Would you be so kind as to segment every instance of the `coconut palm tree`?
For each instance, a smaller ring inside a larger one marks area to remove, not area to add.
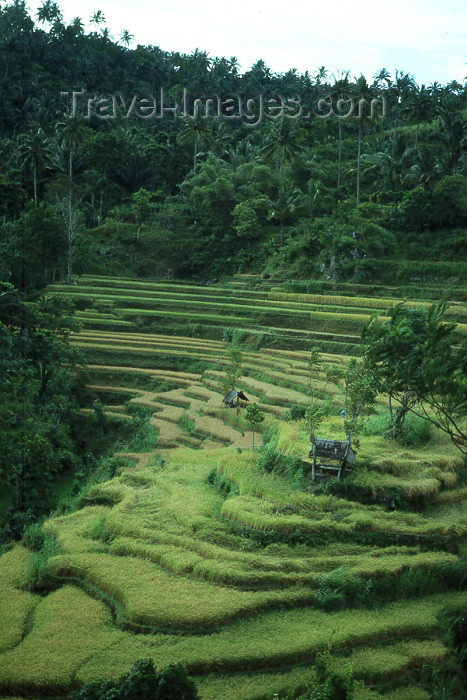
[[[90,19],[90,23],[94,24],[97,26],[106,22],[105,16],[101,10],[97,10],[97,11],[93,13]]]
[[[365,77],[361,75],[352,87],[355,96],[358,101],[358,111],[356,116],[358,123],[357,165],[356,202],[357,208],[360,202],[360,188],[361,166],[361,147],[365,124],[369,121],[370,117],[368,113],[368,105],[370,105],[373,96],[370,87],[367,82]]]
[[[433,118],[435,110],[435,104],[431,92],[423,84],[419,89],[417,85],[413,91],[408,94],[406,102],[401,109],[401,114],[407,116],[416,123],[416,131],[415,146],[418,145],[420,123],[423,121],[428,121]]]
[[[349,71],[340,71],[337,77],[334,76],[335,83],[334,84],[333,91],[338,100],[345,100],[344,96],[349,88]],[[338,165],[337,188],[339,189],[341,184],[342,138],[342,118],[338,114]]]
[[[44,0],[43,5],[37,10],[36,17],[39,22],[44,23],[46,22],[52,24],[56,22],[61,22],[63,16],[57,3],[52,0]]]
[[[393,143],[396,144],[397,128],[397,124],[401,107],[399,106],[404,103],[405,103],[416,86],[413,76],[407,73],[396,70],[395,79],[388,91],[394,100],[394,120]]]
[[[86,135],[86,130],[81,121],[75,117],[66,119],[66,121],[58,123],[56,128],[59,142],[62,145],[68,150],[69,156],[69,180],[71,185],[73,178],[73,159],[76,152]]]
[[[177,141],[181,146],[191,141],[194,141],[193,167],[193,173],[196,169],[198,152],[198,147],[202,142],[207,149],[212,149],[216,143],[216,138],[214,133],[207,123],[207,120],[202,118],[198,111],[194,118],[186,118],[184,121],[185,125],[183,129],[177,136]]]
[[[20,147],[20,155],[23,167],[30,166],[33,174],[33,181],[34,201],[37,205],[37,183],[38,171],[46,165],[50,160],[52,155],[51,142],[41,127],[35,127],[23,137]]]
[[[440,108],[438,111],[439,127],[433,134],[433,139],[440,143],[447,154],[448,158],[448,167],[451,172],[455,170],[463,153],[467,152],[467,123],[459,113],[453,113],[452,110]]]
[[[127,29],[124,29],[121,34],[120,37],[120,41],[127,46],[133,41],[134,37]]]
[[[294,123],[290,119],[282,117],[279,122],[273,126],[266,144],[259,153],[266,161],[278,157],[279,159],[279,175],[282,175],[283,166],[288,162],[293,160],[305,150],[299,142],[297,129]]]
[[[283,233],[285,221],[293,215],[299,206],[301,206],[304,200],[302,192],[291,183],[287,184],[286,182],[282,181],[279,186],[278,194],[275,201],[269,200],[269,204],[270,210],[268,216],[268,220],[277,220],[280,225],[280,242],[282,246],[284,240]]]

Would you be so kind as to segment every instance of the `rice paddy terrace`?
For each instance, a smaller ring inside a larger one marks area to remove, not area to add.
[[[313,686],[315,653],[330,648],[336,667],[351,666],[360,684],[356,696],[361,700],[424,700],[430,697],[423,685],[427,666],[442,666],[449,652],[439,633],[439,618],[447,608],[465,607],[466,502],[467,488],[460,455],[443,435],[434,430],[428,443],[417,449],[401,447],[377,435],[363,435],[349,490],[335,495],[324,487],[315,491],[302,474],[294,480],[286,470],[265,470],[261,450],[252,450],[252,435],[243,413],[222,406],[225,349],[232,339],[244,343],[241,387],[264,411],[270,446],[287,457],[305,459],[310,446],[304,421],[285,422],[282,415],[291,404],[308,405],[308,350],[318,344],[324,363],[344,364],[359,353],[360,327],[376,310],[383,314],[397,298],[380,298],[350,289],[320,294],[293,294],[245,275],[222,287],[83,276],[76,286],[49,289],[74,298],[84,330],[71,338],[86,358],[88,399],[103,401],[108,421],[131,421],[136,406],[147,409],[158,440],[147,452],[122,452],[126,465],[110,480],[93,485],[74,512],[49,519],[43,527],[58,543],[48,555],[19,544],[0,558],[0,697],[59,697],[91,680],[118,679],[136,660],[151,656],[158,670],[173,660],[183,662],[205,700],[248,700],[299,695]],[[332,397],[337,413],[323,425],[325,436],[343,439],[341,391],[319,372],[314,377],[315,390]],[[25,591],[24,581],[41,557],[46,558],[45,593]],[[456,302],[447,311],[465,332],[467,304]]]

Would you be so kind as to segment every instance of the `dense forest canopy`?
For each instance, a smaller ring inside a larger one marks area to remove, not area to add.
[[[22,1],[6,5],[0,9],[0,74],[2,101],[0,121],[1,276],[26,293],[82,272],[149,275],[199,275],[205,278],[247,270],[274,272],[287,269],[287,275],[372,281],[399,274],[398,260],[425,259],[419,274],[449,276],[442,267],[442,260],[462,260],[467,220],[466,132],[467,84],[418,85],[408,71],[380,69],[371,81],[321,67],[314,72],[274,74],[261,59],[241,75],[235,57],[211,57],[201,49],[189,54],[163,51],[156,46],[128,47],[131,36],[127,30],[116,42],[111,37],[100,12],[95,14],[95,30],[86,34],[79,16],[65,25],[58,5],[48,0],[37,10],[35,24]],[[155,118],[141,118],[154,96],[159,100],[163,89],[165,104],[180,108]],[[259,122],[254,129],[248,117],[227,119],[229,98]],[[225,102],[224,112],[205,118],[205,102],[216,95]],[[113,97],[120,110],[117,119],[102,118]],[[268,115],[258,120],[260,99],[273,106]],[[189,94],[189,116],[183,116],[184,92]],[[72,115],[73,91],[86,93],[75,98],[75,119]],[[89,119],[82,113],[94,99]],[[194,110],[196,97],[202,102],[198,113]],[[288,107],[275,110],[282,98]],[[134,95],[140,106],[130,109]]]

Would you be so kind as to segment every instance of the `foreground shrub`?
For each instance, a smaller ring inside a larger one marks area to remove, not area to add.
[[[431,437],[432,427],[428,421],[409,412],[405,418],[403,426],[396,440],[398,444],[408,447],[419,447],[428,443]],[[383,413],[368,420],[362,428],[363,435],[379,435],[390,439],[392,435],[391,428],[391,421],[389,413]]]
[[[325,652],[317,654],[315,661],[316,682],[313,689],[308,694],[304,696],[303,700],[353,700],[355,687],[355,683],[351,669],[347,667],[341,670],[335,668],[329,649]]]
[[[152,659],[142,659],[134,663],[130,671],[123,675],[117,683],[103,683],[91,682],[83,686],[82,690],[71,692],[68,696],[69,700],[198,700],[198,696],[194,682],[188,677],[182,665],[172,663],[165,667],[161,672],[157,673],[153,663]]]
[[[40,547],[36,550],[34,555],[31,560],[22,583],[22,589],[29,591],[41,590],[46,587],[47,579],[47,566],[49,558],[63,552],[62,547],[58,544],[54,535],[47,533],[40,535],[38,531],[34,530],[32,535],[28,535],[28,540],[37,547],[42,540]]]

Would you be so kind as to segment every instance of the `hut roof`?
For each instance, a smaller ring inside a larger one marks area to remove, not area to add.
[[[238,391],[234,389],[232,389],[224,396],[223,401],[225,403],[229,403],[233,401],[237,398],[238,398],[245,401],[249,401],[249,400],[242,390]]]
[[[349,441],[342,441],[319,438],[316,438],[314,442],[316,455],[331,458],[341,458],[347,455],[353,454],[353,450]]]

